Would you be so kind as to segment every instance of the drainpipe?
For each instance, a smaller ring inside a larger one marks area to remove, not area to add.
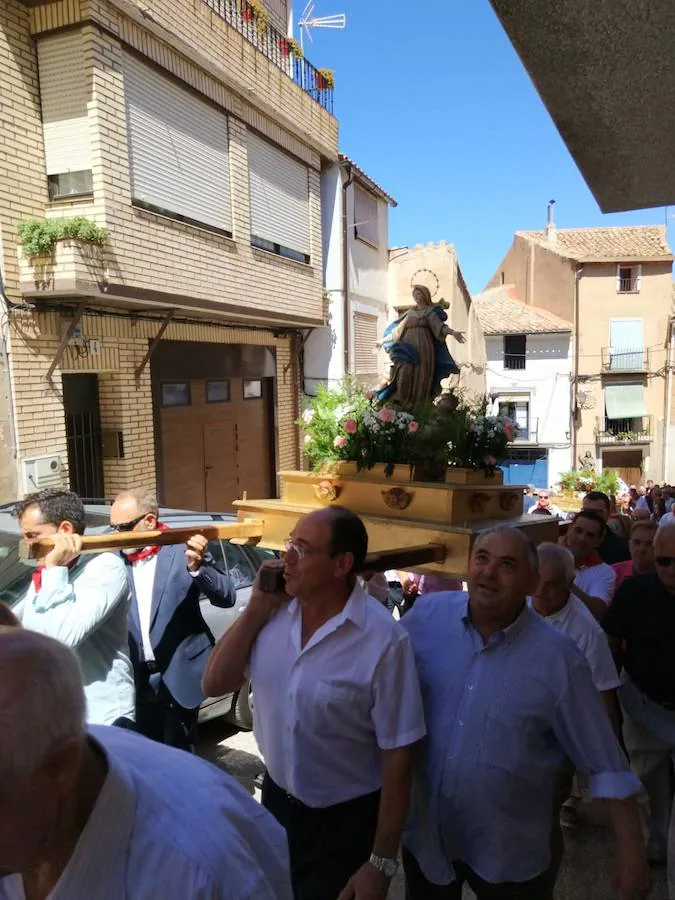
[[[666,382],[663,444],[663,481],[668,483],[669,461],[669,438],[671,423],[672,389],[673,373],[673,340],[675,336],[673,328],[673,319],[671,318],[668,325],[668,344],[666,370]]]
[[[350,372],[350,342],[351,328],[349,278],[349,261],[348,240],[349,234],[347,200],[347,192],[354,180],[353,168],[351,162],[339,166],[341,172],[347,172],[347,180],[342,183],[342,271],[343,293],[343,321],[344,343],[344,377],[348,376]]]
[[[579,381],[579,365],[580,353],[579,340],[580,342],[579,289],[580,280],[583,273],[583,265],[577,265],[575,272],[574,320],[575,332],[574,368],[573,377],[573,400],[571,412],[572,454],[572,467],[576,469],[578,444],[577,423],[577,400]]]

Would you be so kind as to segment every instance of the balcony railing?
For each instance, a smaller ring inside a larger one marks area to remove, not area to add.
[[[514,442],[518,444],[527,443],[538,443],[538,418],[534,418],[529,421],[528,426],[520,426],[516,422],[517,432]]]
[[[621,373],[632,372],[644,372],[649,371],[649,352],[648,348],[641,347],[639,348],[602,348],[602,360],[603,370],[607,372],[617,372]]]
[[[512,370],[524,370],[526,367],[526,355],[522,354],[504,353],[504,368]]]
[[[638,292],[638,276],[623,278],[619,278],[619,282],[618,291],[623,293],[624,292]]]
[[[298,57],[293,53],[287,37],[271,25],[264,27],[256,20],[253,9],[243,0],[203,0],[203,2],[228,24],[237,31],[269,60],[286,74],[329,113],[333,113],[334,88],[328,84],[320,72],[306,60]]]
[[[653,441],[653,415],[623,419],[615,419],[597,418],[596,423],[596,441],[600,444],[619,444],[623,445],[647,443]]]

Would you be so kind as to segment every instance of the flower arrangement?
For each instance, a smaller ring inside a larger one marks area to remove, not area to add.
[[[383,463],[386,477],[390,477],[396,464],[416,466],[425,471],[428,480],[443,480],[448,465],[480,469],[491,475],[505,452],[508,444],[516,435],[516,426],[506,417],[487,416],[487,398],[474,405],[460,399],[451,410],[442,404],[428,403],[416,410],[406,411],[379,403],[372,392],[368,393],[357,383],[345,382],[337,390],[321,386],[298,423],[304,431],[304,452],[314,469],[321,469],[337,461],[355,461],[359,470]]]
[[[610,496],[619,494],[619,480],[617,472],[612,469],[606,469],[599,475],[589,469],[572,470],[561,475],[559,484],[562,490],[572,493],[586,493],[592,490],[602,491]]]

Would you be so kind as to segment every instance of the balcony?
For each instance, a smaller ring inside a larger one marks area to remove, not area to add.
[[[631,276],[629,277],[620,277],[618,283],[618,293],[634,293],[639,291],[639,281],[638,276]]]
[[[513,443],[518,445],[529,443],[538,443],[538,418],[531,418],[526,426],[520,425],[516,422],[514,422],[517,428],[517,433]]]
[[[524,370],[526,367],[526,354],[514,353],[504,353],[504,368],[510,370]]]
[[[602,364],[603,372],[630,373],[640,373],[649,371],[649,348],[641,347],[639,348],[602,348]]]
[[[284,72],[304,91],[326,111],[333,115],[334,88],[319,71],[306,60],[297,56],[293,51],[287,36],[269,24],[265,25],[257,20],[253,8],[244,0],[203,0],[206,6],[240,34],[271,62]]]
[[[596,423],[596,443],[604,445],[629,445],[650,443],[653,439],[653,415],[624,419],[613,419],[597,418]]]

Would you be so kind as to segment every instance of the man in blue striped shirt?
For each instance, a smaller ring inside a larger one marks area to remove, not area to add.
[[[568,637],[558,632],[527,607],[526,597],[537,588],[537,549],[521,531],[503,526],[478,537],[469,563],[468,593],[436,594],[424,598],[402,621],[412,640],[422,688],[428,735],[417,756],[411,818],[403,842],[409,900],[459,900],[466,881],[481,900],[552,900],[553,878],[549,872],[551,830],[555,793],[568,759],[588,777],[592,795],[605,799],[618,842],[618,882],[621,900],[640,900],[647,894],[648,872],[636,803],[640,788],[617,741],[583,655]]]

